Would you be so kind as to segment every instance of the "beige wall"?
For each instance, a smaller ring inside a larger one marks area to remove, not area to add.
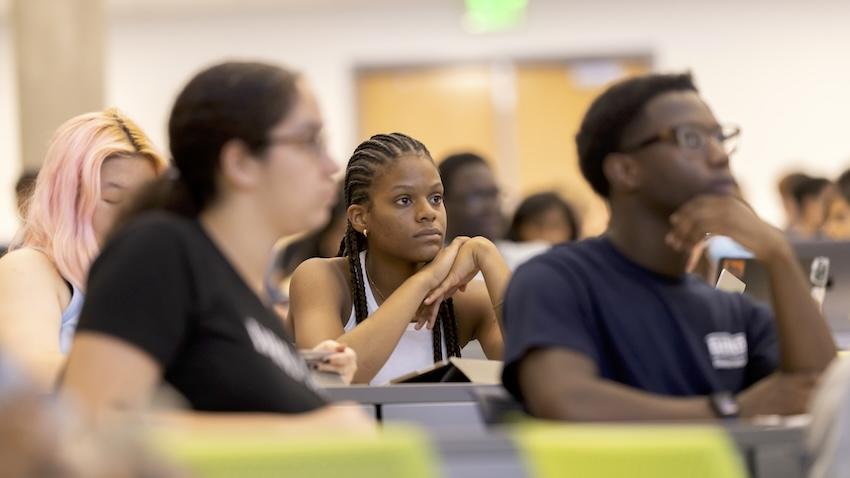
[[[17,95],[20,141],[19,150],[23,165],[29,169],[37,169],[42,163],[49,140],[57,126],[72,116],[103,108],[104,48],[104,0],[16,0],[12,2],[11,15],[17,82]]]
[[[490,68],[486,65],[460,65],[365,71],[357,75],[358,135],[356,140],[363,140],[374,134],[398,131],[414,136],[425,144],[434,158],[438,161],[449,154],[464,151],[474,151],[493,161],[497,154],[497,141],[496,113],[492,99],[494,86]]]
[[[0,242],[4,242],[10,238],[17,225],[13,188],[21,167],[19,149],[19,124],[17,116],[18,108],[16,98],[16,80],[13,65],[14,53],[7,19],[0,19]]]
[[[379,132],[402,131],[426,143],[435,160],[440,161],[449,153],[463,151],[477,152],[490,162],[498,176],[504,179],[507,206],[518,204],[527,195],[548,190],[558,191],[573,204],[582,221],[582,234],[589,236],[601,234],[607,226],[608,208],[581,177],[573,137],[589,104],[611,82],[650,71],[649,58],[599,58],[579,60],[561,59],[462,65],[429,65],[359,71],[356,76],[359,138],[365,138]]]
[[[722,120],[738,122],[743,128],[742,149],[732,165],[757,209],[774,222],[782,219],[773,188],[776,179],[786,168],[802,163],[814,173],[833,175],[850,164],[850,140],[847,133],[846,109],[850,102],[850,59],[845,50],[850,41],[850,3],[836,0],[774,0],[683,2],[671,0],[568,2],[560,0],[531,1],[525,26],[513,32],[473,36],[462,30],[461,3],[453,0],[409,0],[402,2],[384,2],[380,8],[347,6],[352,2],[333,2],[333,6],[303,6],[290,11],[245,8],[222,15],[111,17],[108,36],[106,102],[116,104],[138,119],[160,144],[164,144],[164,122],[177,89],[197,68],[223,57],[252,57],[284,62],[304,71],[316,87],[326,113],[332,151],[343,160],[358,139],[353,78],[354,65],[477,60],[510,57],[557,57],[607,53],[651,53],[657,70],[692,70],[708,100]],[[16,128],[7,113],[8,103],[16,101],[8,84],[8,29],[0,26],[0,136],[9,137],[6,128]],[[5,160],[17,156],[18,144],[0,141],[0,186],[8,183],[16,164]],[[10,209],[0,210],[0,237],[15,229]]]

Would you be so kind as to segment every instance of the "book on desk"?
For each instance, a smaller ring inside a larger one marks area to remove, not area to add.
[[[391,380],[390,384],[411,383],[472,383],[486,385],[499,385],[503,363],[499,361],[450,357],[449,359],[440,361],[429,367],[411,372]]]

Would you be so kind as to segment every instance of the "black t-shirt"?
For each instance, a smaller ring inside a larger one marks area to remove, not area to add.
[[[536,348],[561,347],[583,354],[595,362],[601,377],[652,393],[678,396],[703,395],[720,391],[738,392],[774,371],[778,363],[778,348],[773,318],[767,307],[743,295],[718,291],[692,275],[673,278],[657,274],[642,267],[622,255],[605,236],[556,247],[521,266],[511,280],[504,303],[505,351],[504,385],[521,400],[517,374],[518,365],[527,353]]]
[[[154,212],[143,216],[120,232],[104,249],[90,270],[87,295],[77,330],[107,334],[127,342],[150,354],[163,369],[165,380],[184,396],[195,410],[298,413],[324,406],[325,402],[310,380],[309,369],[294,350],[278,316],[266,307],[246,284],[203,230],[199,222],[162,212]]]

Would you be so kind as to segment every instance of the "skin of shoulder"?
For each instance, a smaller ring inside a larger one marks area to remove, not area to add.
[[[473,280],[468,284],[465,292],[458,292],[453,297],[454,311],[458,326],[459,341],[463,345],[474,339],[478,339],[477,335],[484,323],[489,320],[495,320],[495,316],[486,286],[483,280]]]
[[[53,299],[61,309],[67,307],[71,297],[70,290],[53,263],[41,252],[27,247],[9,252],[0,259],[0,297],[2,301],[13,300],[19,295],[23,294],[30,297],[37,296],[41,301]]]
[[[327,319],[331,315],[341,334],[343,325],[342,320],[349,317],[352,302],[350,296],[348,279],[349,275],[347,260],[341,257],[334,258],[311,258],[299,265],[294,272],[290,284],[290,302],[289,319],[293,325],[298,347],[309,347],[308,343],[313,341],[305,336],[305,331],[308,331],[307,337],[318,323],[315,317],[320,317],[321,329],[331,325]]]
[[[50,383],[64,358],[59,349],[59,332],[62,312],[70,301],[71,294],[66,284],[46,255],[33,249],[19,249],[9,253],[0,260],[0,346],[26,366],[39,381]]]

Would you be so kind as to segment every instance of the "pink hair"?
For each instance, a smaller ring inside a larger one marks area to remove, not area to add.
[[[100,251],[93,226],[95,208],[101,197],[101,166],[109,159],[120,156],[138,155],[151,161],[158,174],[165,169],[167,163],[153,147],[151,141],[137,125],[115,108],[84,114],[64,122],[54,134],[28,204],[27,216],[11,248],[32,248],[46,254],[64,279],[83,291],[89,266]]]

